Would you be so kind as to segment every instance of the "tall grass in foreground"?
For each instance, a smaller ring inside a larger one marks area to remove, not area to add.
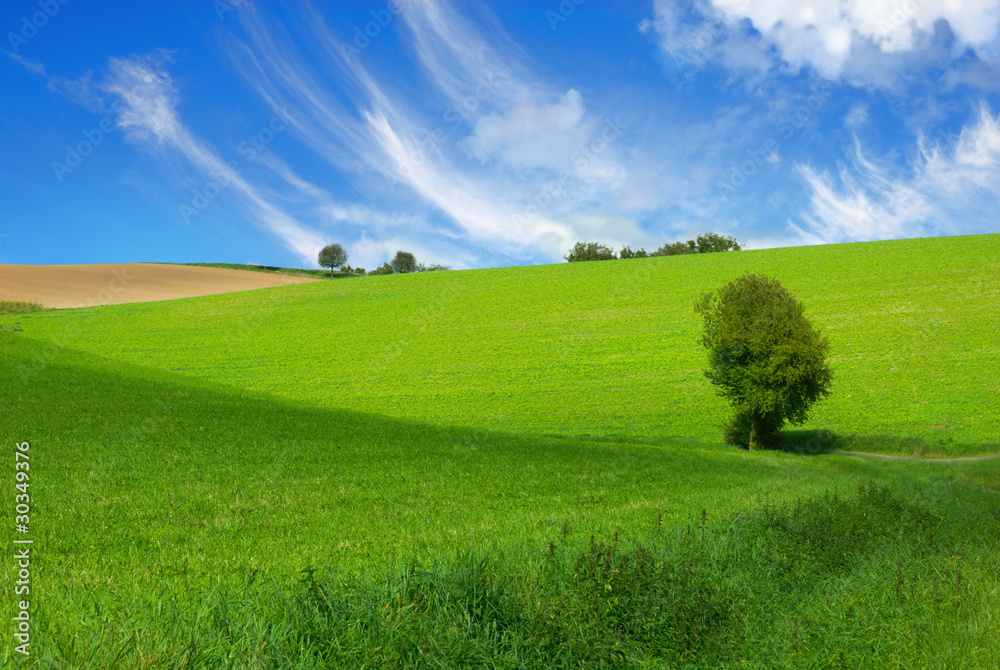
[[[599,668],[756,667],[763,668],[1000,667],[997,538],[1000,524],[994,511],[998,496],[973,485],[904,491],[870,484],[849,499],[828,494],[782,507],[765,506],[716,519],[705,509],[685,528],[655,532],[642,543],[624,544],[615,537],[565,542],[566,532],[526,562],[505,554],[489,555],[477,552],[409,564],[392,574],[308,570],[295,586],[251,577],[243,588],[159,595],[141,609],[94,594],[79,594],[90,606],[77,627],[47,620],[41,638],[50,640],[35,659],[36,667],[293,668]]]

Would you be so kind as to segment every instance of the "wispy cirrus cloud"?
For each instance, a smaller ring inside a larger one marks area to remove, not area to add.
[[[303,224],[263,195],[258,188],[230,169],[226,162],[206,143],[194,135],[181,120],[177,111],[179,92],[166,68],[171,56],[168,52],[158,51],[146,55],[109,59],[107,75],[96,86],[113,102],[117,125],[135,145],[155,151],[172,150],[181,156],[205,178],[209,177],[223,181],[256,223],[274,234],[291,250],[311,264],[323,242],[323,237]]]
[[[351,254],[357,265],[377,265],[394,248],[393,230],[415,228],[423,220],[420,215],[389,214],[358,205],[341,203],[326,190],[302,177],[274,152],[254,152],[253,160],[278,177],[278,185],[239,174],[206,142],[194,135],[181,119],[177,110],[180,94],[168,70],[173,54],[162,49],[149,54],[109,59],[106,73],[98,75],[89,70],[76,80],[54,76],[49,78],[49,89],[93,112],[113,115],[116,125],[134,146],[157,153],[170,149],[195,169],[195,179],[222,186],[248,214],[250,220],[274,235],[307,265],[314,265],[318,250],[329,240],[328,230],[363,221],[384,239],[379,241],[364,237],[358,242],[358,254]],[[295,117],[285,116],[281,123],[295,123]],[[297,216],[292,210],[305,211],[306,217]],[[179,202],[178,207],[190,207],[187,202]]]
[[[333,231],[353,237],[351,260],[374,266],[398,248],[424,249],[423,259],[457,266],[482,264],[482,255],[526,261],[558,259],[581,232],[591,230],[593,218],[583,207],[618,188],[624,175],[605,127],[607,119],[588,112],[581,93],[572,88],[562,91],[533,76],[519,47],[495,28],[489,33],[442,0],[418,0],[404,4],[399,25],[433,96],[409,102],[382,73],[374,73],[343,50],[336,34],[310,9],[301,10],[314,39],[302,40],[249,2],[238,7],[243,35],[226,39],[232,59],[269,109],[294,111],[283,118],[302,140],[377,205],[341,201],[300,174],[274,150],[255,156],[255,171],[233,171],[209,142],[193,133],[177,112],[182,98],[170,72],[174,54],[165,50],[109,60],[101,72],[89,70],[75,80],[47,75],[43,65],[16,58],[23,67],[47,77],[50,90],[98,114],[111,116],[130,144],[161,156],[181,158],[195,172],[186,178],[220,188],[243,207],[249,219],[273,234],[309,265]],[[636,224],[626,218],[618,228],[625,233]],[[617,241],[634,243],[635,234]]]
[[[4,51],[9,57],[20,65],[30,73],[38,75],[46,76],[46,70],[44,64],[27,58],[17,53],[8,51]]]
[[[475,22],[459,14],[449,2],[421,0],[402,4],[400,28],[428,85],[425,99],[413,100],[395,90],[385,74],[370,70],[363,59],[353,55],[317,13],[306,14],[319,50],[307,51],[300,41],[290,40],[282,25],[249,4],[239,9],[246,42],[233,38],[229,50],[237,66],[267,104],[293,107],[301,112],[292,123],[303,141],[340,170],[346,166],[369,191],[392,184],[391,200],[405,204],[407,192],[442,215],[434,233],[443,242],[460,234],[483,250],[522,260],[558,258],[576,237],[573,208],[586,198],[611,191],[621,183],[623,173],[608,142],[600,140],[605,119],[589,113],[580,93],[572,89],[561,92],[532,74],[519,49],[498,30],[487,36]],[[556,182],[561,175],[584,193],[582,199],[545,195],[546,208],[532,207],[543,185]],[[585,161],[578,160],[579,150],[598,139],[602,150],[589,152]]]
[[[804,242],[824,243],[889,239],[935,235],[967,234],[997,232],[996,206],[1000,183],[1000,120],[983,105],[975,122],[965,127],[953,144],[930,143],[920,140],[915,160],[904,169],[866,157],[860,143],[856,141],[853,166],[843,166],[836,178],[827,171],[820,172],[807,165],[797,166],[810,190],[810,209],[804,216],[804,227],[792,225]]]

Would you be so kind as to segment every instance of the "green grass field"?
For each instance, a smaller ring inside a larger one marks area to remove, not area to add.
[[[747,269],[774,274],[797,293],[834,343],[835,393],[818,407],[806,431],[834,430],[841,445],[859,450],[954,455],[997,453],[1000,235],[522,268],[362,278],[176,301],[21,314],[22,333],[0,333],[0,427],[13,484],[15,442],[31,442],[33,667],[524,667],[948,667],[987,668],[1000,666],[1000,515],[1000,461],[885,460],[855,455],[741,451],[718,443],[725,408],[702,377],[693,299]],[[11,547],[15,491],[11,485],[0,515]],[[0,667],[21,667],[6,638]],[[14,604],[0,598],[0,619],[11,622]]]
[[[778,277],[804,301],[812,318],[829,330],[835,373],[835,395],[818,405],[806,430],[832,430],[849,449],[854,436],[863,449],[946,455],[1000,451],[1000,413],[985,410],[1000,403],[1000,235],[991,235],[457,272],[375,277],[173,301],[37,314],[22,319],[26,337],[55,342],[120,361],[321,405],[448,425],[488,428],[520,433],[658,439],[676,437],[717,443],[727,407],[702,376],[706,354],[696,343],[701,327],[692,305],[697,297],[749,269]]]

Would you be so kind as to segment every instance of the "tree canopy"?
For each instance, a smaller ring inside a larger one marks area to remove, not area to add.
[[[333,268],[342,266],[346,264],[348,256],[342,245],[334,243],[326,246],[319,252],[318,258],[318,262],[321,267],[330,268],[332,277],[333,272]]]
[[[759,274],[748,273],[723,286],[719,291],[704,294],[695,307],[703,317],[705,329],[700,341],[709,351],[709,367],[704,373],[721,395],[729,400],[735,411],[725,428],[724,437],[728,443],[753,449],[763,446],[777,446],[780,432],[786,422],[797,425],[804,422],[813,403],[829,394],[833,375],[827,361],[829,340],[806,318],[803,305],[776,279]]]
[[[744,247],[732,236],[710,233],[697,235],[696,240],[680,241],[665,244],[653,252],[648,252],[641,248],[637,251],[633,251],[628,245],[623,246],[620,253],[616,254],[612,248],[604,244],[595,242],[578,242],[564,258],[569,262],[642,258],[650,256],[661,256],[719,252],[734,251],[740,251]]]
[[[396,252],[395,256],[390,264],[395,273],[410,273],[418,271],[418,264],[415,257],[412,253],[400,250]]]
[[[686,254],[740,251],[744,247],[731,236],[712,233],[705,233],[697,236],[695,240],[681,241],[665,244],[650,255],[655,256],[682,255]]]

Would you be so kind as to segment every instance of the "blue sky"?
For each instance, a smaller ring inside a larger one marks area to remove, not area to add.
[[[341,242],[353,265],[372,269],[405,248],[422,260],[463,268],[558,262],[577,239],[648,249],[709,230],[733,235],[753,248],[1000,231],[1000,0],[779,0],[448,2],[444,0],[284,3],[231,0],[149,3],[71,0],[7,0],[0,11],[0,85],[0,263],[49,264],[144,261],[253,263],[310,267],[323,243]]]

